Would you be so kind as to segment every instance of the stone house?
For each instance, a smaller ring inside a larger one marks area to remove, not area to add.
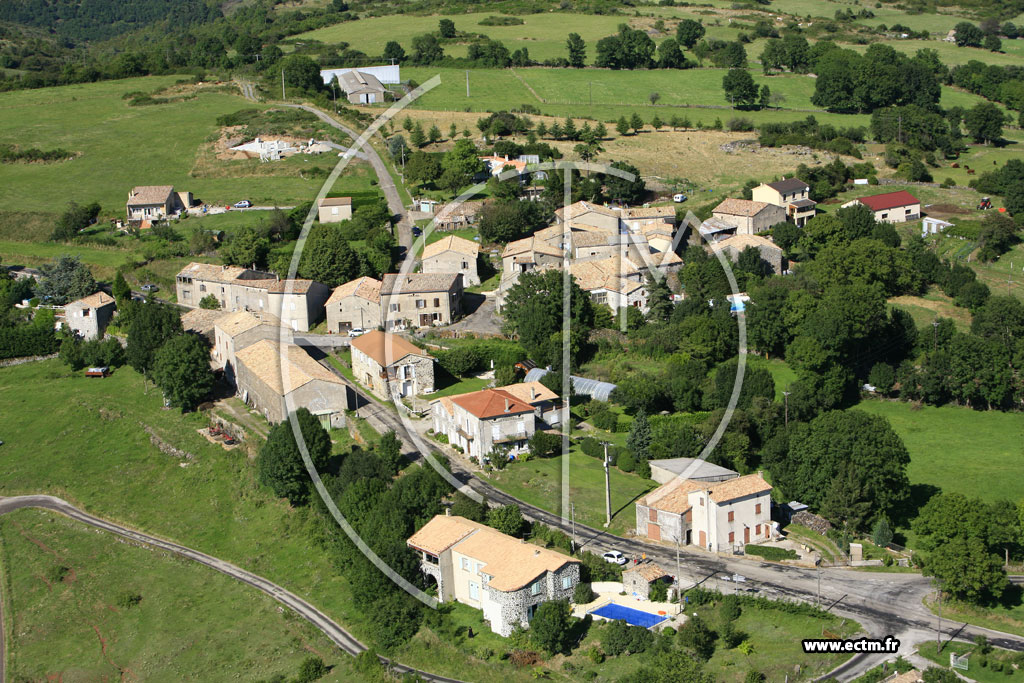
[[[275,341],[279,340],[282,331],[278,320],[267,314],[255,314],[245,311],[238,311],[233,313],[223,314],[215,321],[213,329],[213,345],[211,354],[214,365],[224,370],[225,378],[233,384],[237,384],[236,377],[236,353],[260,341],[266,340]]]
[[[879,222],[898,223],[916,220],[921,217],[921,201],[906,191],[899,191],[859,198],[842,204],[842,209],[858,204],[864,205],[873,211],[875,220]]]
[[[651,585],[660,581],[672,581],[672,577],[656,563],[650,560],[644,560],[639,563],[631,566],[622,572],[622,578],[623,588],[627,595],[631,595],[645,600],[650,598]]]
[[[280,320],[280,324],[295,331],[307,331],[323,318],[325,304],[331,293],[327,286],[315,281],[302,279],[278,280],[268,285],[267,294],[269,312]]]
[[[624,208],[619,210],[619,216],[622,227],[634,233],[642,231],[645,226],[656,224],[667,224],[674,227],[676,219],[676,210],[674,206],[662,206],[660,207],[646,207]]]
[[[438,599],[443,602],[454,600],[480,610],[494,633],[508,637],[517,626],[527,628],[539,605],[550,600],[571,600],[580,575],[580,562],[559,552],[543,548],[501,533],[485,525],[457,516],[438,515],[407,539],[407,545],[419,554],[421,570],[436,582]]]
[[[751,247],[758,249],[763,260],[770,264],[776,275],[783,271],[783,250],[768,239],[757,235],[738,234],[719,241],[712,242],[708,246],[713,254],[721,251],[735,263],[744,249]]]
[[[409,327],[424,327],[452,324],[461,314],[461,300],[463,292],[463,279],[461,273],[410,273],[406,274],[387,274],[383,276],[381,291],[382,316],[386,330],[405,329]]]
[[[327,328],[329,333],[346,333],[353,329],[371,330],[382,326],[381,295],[380,296],[381,282],[371,277],[362,277],[336,287],[326,303]]]
[[[763,183],[752,190],[752,200],[762,202],[781,207],[785,210],[787,219],[792,222],[798,227],[802,227],[816,214],[816,203],[809,198],[810,186],[797,178],[783,178],[782,180],[769,183]]]
[[[479,243],[453,235],[449,235],[424,247],[422,254],[422,273],[431,274],[462,273],[464,286],[470,286],[479,285],[481,281],[478,271],[478,265]]]
[[[111,319],[116,308],[115,299],[101,291],[65,305],[64,310],[64,322],[75,334],[84,339],[89,340],[103,337],[105,330]]]
[[[727,224],[736,226],[738,235],[754,235],[768,230],[774,225],[786,221],[786,212],[783,207],[765,202],[731,198],[727,198],[712,210],[712,217]]]
[[[636,532],[638,536],[657,541],[694,545],[712,552],[734,552],[749,543],[755,543],[771,539],[771,486],[758,473],[715,482],[675,478],[646,495],[636,502]]]
[[[329,427],[332,420],[354,406],[344,382],[338,377],[315,360],[300,346],[265,339],[235,352],[236,363],[235,374],[237,393],[245,403],[259,412],[272,424],[285,421],[289,412],[303,407],[320,418],[325,427]]]
[[[320,223],[335,223],[352,219],[352,201],[351,197],[322,198],[318,203],[318,219]]]
[[[352,372],[358,381],[381,397],[408,397],[434,391],[434,358],[423,350],[397,335],[374,330],[351,340]]]
[[[483,464],[496,448],[504,449],[513,456],[526,450],[529,438],[536,432],[535,406],[517,398],[506,390],[489,388],[479,391],[437,399],[431,402],[431,413],[433,432],[446,435],[451,445],[459,448],[469,457]]]
[[[165,186],[136,186],[130,191],[126,206],[126,212],[129,223],[138,223],[142,221],[154,221],[165,220],[187,206],[179,195],[185,194],[190,204],[190,193],[175,193],[173,186],[167,185]]]
[[[640,269],[628,258],[608,258],[603,260],[575,262],[571,264],[570,270],[580,287],[589,294],[594,303],[607,306],[614,311],[628,307],[635,307],[646,313],[648,300],[648,295],[645,284],[641,281],[642,275]]]
[[[556,225],[566,223],[590,226],[615,233],[620,230],[620,213],[612,209],[584,201],[578,201],[568,206],[564,206],[555,210]]]
[[[471,200],[457,204],[451,203],[446,205],[436,212],[434,220],[435,229],[443,232],[467,228],[477,223],[479,216],[484,204],[483,200]]]
[[[522,273],[537,269],[542,266],[560,266],[563,258],[563,250],[540,239],[535,235],[508,243],[502,251],[502,266],[503,276]]]
[[[523,382],[496,388],[510,394],[517,399],[534,407],[535,418],[549,426],[553,426],[559,423],[561,416],[558,395],[539,381]]]

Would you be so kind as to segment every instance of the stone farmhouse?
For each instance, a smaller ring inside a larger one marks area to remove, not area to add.
[[[381,291],[382,316],[385,328],[389,331],[405,329],[409,327],[426,327],[452,324],[461,314],[461,300],[464,286],[461,273],[410,273],[406,274],[387,274],[383,276]]]
[[[331,292],[324,284],[309,280],[280,280],[275,274],[233,266],[222,266],[192,262],[176,275],[176,291],[178,304],[195,309],[206,296],[214,295],[223,310],[232,312],[240,310],[263,314],[268,313],[277,318],[281,324],[295,331],[307,331],[322,318],[325,304]]]
[[[420,555],[421,570],[436,581],[438,598],[442,603],[454,600],[480,610],[494,633],[508,637],[517,626],[527,628],[539,604],[552,600],[571,599],[580,575],[580,562],[570,557],[503,534],[487,526],[461,517],[440,515],[435,517],[409,538],[406,544]]]
[[[526,450],[528,440],[536,432],[535,406],[516,397],[505,389],[488,388],[480,391],[440,398],[431,402],[431,415],[434,433],[446,435],[450,444],[462,450],[466,455],[482,464],[497,448],[506,451],[511,458]]]
[[[620,259],[613,257],[595,261],[575,262],[571,264],[570,271],[582,289],[589,294],[594,304],[605,305],[615,311],[629,307],[635,307],[646,313],[648,308],[648,293],[645,285],[641,280],[641,270],[628,259]]]
[[[361,384],[381,397],[408,397],[434,391],[434,358],[423,350],[397,335],[374,330],[351,340],[352,373]]]
[[[64,322],[67,327],[78,336],[87,340],[102,338],[116,308],[116,304],[114,298],[101,291],[65,305],[64,310]]]
[[[223,369],[226,379],[237,386],[237,366],[236,353],[260,341],[266,340],[279,341],[282,331],[278,320],[268,314],[255,314],[244,310],[231,313],[223,314],[213,323],[213,345],[211,354],[214,367]]]
[[[381,327],[383,323],[381,307],[381,281],[368,277],[362,277],[336,287],[326,302],[326,313],[328,333],[346,333],[353,329],[369,330]]]
[[[879,222],[898,223],[917,220],[921,217],[921,201],[906,191],[899,191],[859,198],[842,204],[842,209],[858,204],[866,206],[873,211],[875,220]]]
[[[464,286],[470,286],[479,285],[481,281],[478,271],[478,256],[480,247],[478,243],[453,235],[449,235],[424,247],[421,257],[422,263],[421,272],[430,274],[462,273]]]
[[[816,214],[816,203],[809,198],[810,187],[804,182],[796,178],[783,178],[782,180],[769,183],[763,183],[752,190],[752,197],[754,201],[762,202],[781,207],[785,210],[787,219],[798,227],[802,227]]]
[[[342,380],[315,360],[300,346],[264,339],[235,352],[235,375],[238,394],[244,402],[259,412],[271,423],[281,422],[287,418],[289,407],[293,410],[304,407],[320,418],[325,427],[331,427],[333,422],[343,420],[345,410],[354,407],[345,384]]]
[[[771,487],[759,473],[715,482],[675,477],[636,502],[636,535],[652,540],[693,545],[712,552],[731,552],[742,549],[744,545],[768,540],[771,536]]]
[[[352,197],[335,197],[321,199],[318,203],[318,219],[320,223],[338,223],[352,218]]]
[[[783,250],[769,239],[757,235],[739,234],[721,240],[710,243],[709,248],[713,254],[721,251],[735,263],[738,259],[741,252],[750,246],[759,251],[762,259],[768,263],[777,275],[783,272]]]
[[[151,222],[165,220],[191,207],[193,200],[190,192],[175,192],[173,186],[165,185],[163,186],[136,186],[130,191],[126,206],[127,219],[129,224],[138,225],[144,221]]]
[[[726,224],[735,226],[738,235],[755,235],[768,230],[773,226],[786,220],[786,212],[783,207],[765,202],[731,198],[727,198],[712,210],[712,217]]]

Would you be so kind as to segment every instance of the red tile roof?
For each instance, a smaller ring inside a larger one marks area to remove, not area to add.
[[[898,191],[894,192],[859,198],[857,201],[867,206],[874,211],[878,211],[916,204],[920,204],[920,200],[916,198],[907,191]]]
[[[526,413],[532,413],[534,409],[531,405],[516,398],[508,392],[500,389],[485,389],[480,391],[454,396],[451,400],[478,418],[483,419],[505,415],[510,415]]]

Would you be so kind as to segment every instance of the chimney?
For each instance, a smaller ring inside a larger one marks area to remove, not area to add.
[[[506,153],[506,155],[504,155],[504,159],[507,163],[509,161],[509,157]]]
[[[445,516],[450,517],[451,515],[451,508],[446,506],[445,509]]]
[[[504,400],[504,412],[506,413],[510,412],[510,405],[509,401],[506,397]]]
[[[531,401],[535,400],[536,398],[536,390],[534,386],[530,386],[530,395]]]

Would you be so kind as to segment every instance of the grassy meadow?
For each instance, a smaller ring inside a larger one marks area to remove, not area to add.
[[[323,658],[332,671],[322,681],[362,680],[348,659],[320,631],[256,590],[197,563],[126,543],[51,512],[31,509],[0,516],[1,560],[6,574],[12,635],[9,674],[13,680],[113,680],[129,673],[136,680],[218,680],[266,678],[276,674],[294,675],[305,657],[315,653]],[[131,595],[142,597],[136,605],[128,607],[124,597]]]

